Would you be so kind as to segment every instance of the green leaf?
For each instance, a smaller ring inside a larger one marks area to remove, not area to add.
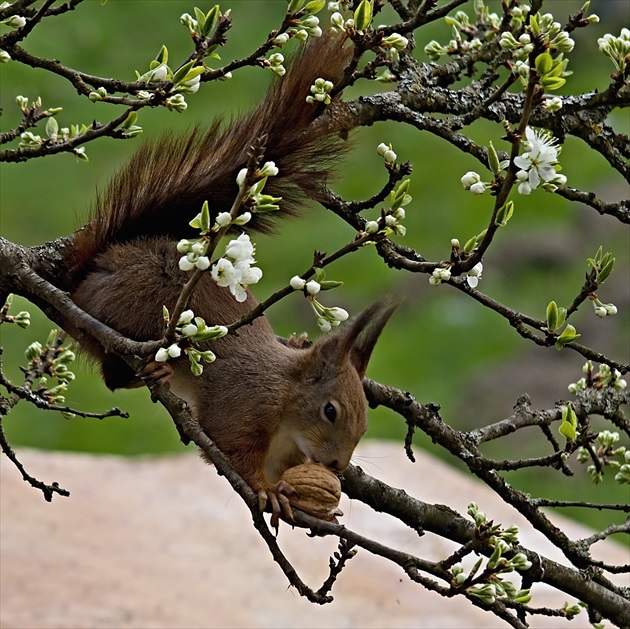
[[[210,229],[211,225],[210,224],[210,217],[208,201],[206,199],[202,206],[202,210],[200,214],[200,229],[201,233],[207,233]]]
[[[308,2],[304,8],[304,12],[308,14],[315,14],[321,11],[326,5],[326,0],[312,0]]]
[[[546,322],[548,331],[553,331],[558,328],[558,322],[559,318],[558,313],[558,309],[557,305],[555,301],[551,301],[548,305],[546,311]]]
[[[45,130],[48,137],[52,138],[53,136],[57,136],[59,127],[56,118],[50,117],[47,121]]]
[[[507,223],[513,214],[514,206],[514,201],[508,201],[498,210],[497,215],[495,220],[495,224],[502,227],[506,226]]]
[[[362,0],[354,13],[354,17],[355,29],[359,31],[365,31],[371,23],[373,11],[372,0]]]
[[[555,345],[558,350],[561,350],[564,346],[573,341],[581,337],[581,334],[577,334],[575,327],[569,324],[566,327],[557,339]]]
[[[156,64],[155,67],[156,67],[162,64],[166,64],[168,60],[168,51],[165,45],[162,45],[162,46],[158,54],[155,59]]]
[[[567,315],[567,309],[559,306],[558,311],[558,319],[557,328],[561,327],[564,323]]]
[[[399,185],[397,189],[393,190],[390,194],[390,203],[392,210],[396,210],[402,206],[406,205],[412,200],[411,196],[407,194],[410,184],[410,179],[406,179]]]
[[[327,290],[333,289],[343,285],[343,282],[339,281],[335,281],[328,280],[320,282],[319,281],[321,288],[322,291]]]
[[[543,77],[541,83],[546,90],[551,91],[558,89],[563,86],[566,82],[565,78]]]
[[[562,408],[562,422],[558,429],[559,432],[566,438],[571,441],[575,439],[577,435],[577,416],[570,402],[567,406]]]
[[[597,274],[597,281],[599,285],[603,284],[605,280],[609,277],[614,267],[615,262],[615,258],[610,258],[606,264],[603,264],[601,270]]]
[[[537,15],[531,15],[530,18],[530,27],[532,31],[534,34],[538,34],[540,31],[540,29],[537,18]]]
[[[193,60],[180,68],[175,72],[172,78],[173,83],[177,84],[185,80],[188,74],[193,68],[196,62],[197,61]]]
[[[205,16],[205,21],[204,26],[202,30],[202,36],[207,37],[211,33],[215,26],[217,22],[220,13],[219,8],[218,4],[211,8]]]
[[[298,12],[304,4],[304,0],[288,0],[288,7],[287,11],[292,14]]]
[[[199,7],[194,7],[194,11],[196,20],[198,23],[200,31],[203,31],[205,25],[206,19],[205,13],[198,8]]]
[[[500,174],[501,170],[498,155],[492,143],[493,142],[489,142],[488,151],[488,159],[490,168],[494,175],[497,176]]]
[[[122,126],[124,129],[128,129],[136,123],[138,117],[138,113],[132,110],[123,123]]]

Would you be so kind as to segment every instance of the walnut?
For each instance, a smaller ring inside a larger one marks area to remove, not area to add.
[[[307,463],[287,469],[282,475],[280,480],[284,481],[293,487],[297,492],[297,496],[288,496],[291,506],[317,518],[337,523],[336,517],[344,514],[337,508],[341,495],[341,486],[339,478],[329,469],[319,464]]]

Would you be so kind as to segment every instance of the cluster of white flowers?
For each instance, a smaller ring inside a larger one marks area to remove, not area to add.
[[[306,102],[309,104],[313,104],[317,102],[323,103],[325,105],[329,105],[331,101],[330,93],[335,85],[331,82],[322,78],[317,78],[310,88],[311,93],[306,98]]]
[[[594,298],[592,301],[593,308],[596,316],[602,318],[609,316],[613,316],[617,314],[617,307],[612,303],[603,304],[598,298]]]
[[[255,173],[260,179],[249,189],[247,199],[254,206],[257,213],[261,213],[278,210],[281,197],[275,197],[262,193],[267,181],[268,177],[275,176],[280,172],[273,161],[268,161]],[[247,174],[247,168],[243,168],[238,173],[235,180],[240,189],[244,186]],[[251,217],[251,212],[244,212],[232,221],[238,225],[242,225],[249,221]]]
[[[236,239],[231,240],[226,247],[225,256],[218,259],[212,267],[211,273],[212,277],[220,286],[229,288],[237,301],[242,303],[246,299],[248,286],[257,283],[263,276],[262,269],[252,266],[256,262],[253,256],[255,248],[248,235],[243,233]]]
[[[588,382],[598,388],[605,386],[611,386],[616,390],[620,391],[627,387],[627,381],[621,377],[621,372],[616,369],[611,369],[607,364],[601,364],[597,373],[594,373],[593,361],[589,360],[583,365],[582,372],[588,375],[588,380],[584,377],[580,378],[576,383],[572,383],[568,385],[569,392],[576,394],[585,390],[589,387]]]
[[[463,187],[467,190],[474,194],[479,195],[483,194],[487,188],[490,184],[486,182],[481,182],[481,176],[477,173],[473,171],[468,171],[465,175],[461,177],[460,181]]]
[[[439,267],[434,270],[429,278],[429,283],[434,286],[440,285],[443,281],[447,281],[451,279],[451,271],[450,267]]]
[[[322,283],[315,280],[306,281],[298,275],[291,277],[290,286],[295,290],[300,290],[304,291],[311,304],[316,316],[318,326],[323,332],[327,332],[349,318],[348,311],[338,307],[334,307],[328,308],[319,303],[315,297],[322,289]],[[339,282],[328,282],[328,284],[339,285]]]
[[[525,152],[514,159],[515,165],[520,169],[515,176],[520,183],[518,187],[519,194],[526,196],[541,185],[551,192],[559,185],[565,185],[566,177],[556,171],[560,149],[556,144],[555,138],[547,131],[535,131],[531,127],[527,127],[525,132],[527,140],[522,143]]]
[[[622,28],[619,38],[608,33],[598,40],[598,46],[600,51],[609,57],[619,72],[622,73],[626,70],[628,55],[630,55],[630,29],[626,28]]]
[[[197,377],[203,372],[203,363],[211,363],[216,359],[216,355],[210,350],[202,351],[191,345],[206,341],[221,338],[228,333],[227,327],[218,325],[209,327],[202,317],[195,317],[193,310],[186,310],[181,313],[175,330],[185,338],[157,351],[154,360],[158,362],[164,362],[181,356],[182,348],[179,343],[183,340],[184,352],[189,359],[191,372]],[[164,307],[165,320],[168,320],[168,311]]]
[[[270,69],[273,73],[280,77],[286,75],[286,69],[283,65],[284,61],[284,56],[280,53],[274,53],[266,60],[266,64]],[[286,36],[288,40],[288,34],[287,36],[285,32]]]
[[[396,162],[397,156],[393,150],[391,144],[380,143],[377,148],[377,152],[380,156],[384,158],[384,159],[387,164],[391,164]]]
[[[390,209],[378,220],[371,220],[366,222],[364,229],[365,233],[372,234],[383,232],[387,235],[391,233],[401,236],[406,236],[406,227],[401,223],[406,217],[406,212],[403,206],[407,205],[412,201],[412,197],[408,193],[410,183],[410,179],[405,179],[389,194]],[[391,144],[381,143],[377,148],[377,152],[382,156],[387,164],[393,164],[397,158],[396,154],[392,149]]]
[[[434,286],[436,286],[451,279],[452,276],[451,267],[439,267],[434,270],[429,278],[429,283]],[[483,269],[483,265],[480,261],[466,273],[466,281],[471,288],[476,288],[482,276]]]

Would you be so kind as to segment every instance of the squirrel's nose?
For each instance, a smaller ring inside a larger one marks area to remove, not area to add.
[[[326,463],[326,467],[327,467],[333,471],[338,472],[342,472],[345,467],[346,466],[341,466],[339,461],[336,459],[331,462]]]

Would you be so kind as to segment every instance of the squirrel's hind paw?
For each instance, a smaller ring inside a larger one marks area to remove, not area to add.
[[[289,500],[290,497],[299,497],[298,492],[288,483],[284,481],[280,481],[276,485],[263,489],[258,492],[259,507],[261,511],[264,511],[268,505],[272,514],[270,523],[273,528],[278,531],[280,516],[289,523],[293,523],[293,515]]]

